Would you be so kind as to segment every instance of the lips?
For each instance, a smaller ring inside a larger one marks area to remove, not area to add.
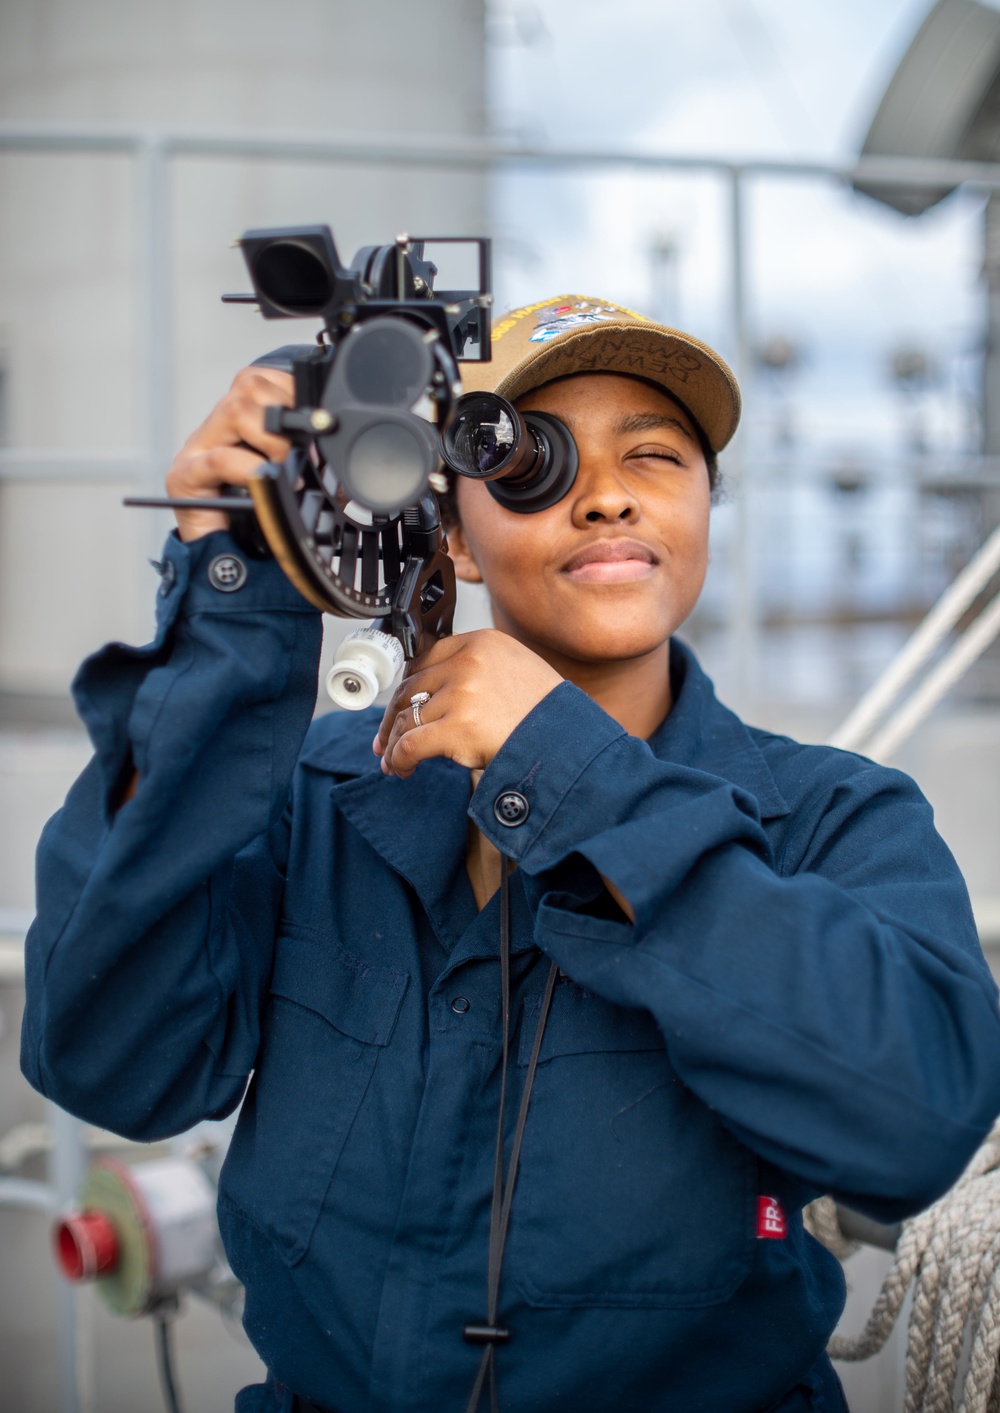
[[[628,562],[638,562],[652,567],[659,561],[650,548],[641,542],[630,538],[616,538],[596,541],[578,550],[563,567],[563,572],[571,574],[589,565],[606,564],[622,564]]]

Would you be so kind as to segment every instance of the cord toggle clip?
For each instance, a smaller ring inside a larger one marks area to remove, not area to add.
[[[510,1332],[507,1328],[486,1324],[469,1324],[464,1327],[463,1336],[466,1342],[473,1344],[490,1344],[494,1345],[508,1343],[510,1336]]]

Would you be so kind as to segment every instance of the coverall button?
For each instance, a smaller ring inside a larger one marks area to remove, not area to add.
[[[465,997],[460,996],[453,999],[451,1003],[451,1008],[453,1012],[460,1015],[468,1012],[471,1006],[471,1002]]]
[[[516,827],[523,823],[529,815],[530,809],[528,801],[524,795],[518,791],[510,790],[499,795],[494,804],[494,815],[498,822],[506,827]]]
[[[240,589],[246,581],[248,574],[245,562],[234,555],[224,554],[215,557],[208,566],[208,578],[212,586],[219,591],[229,593]]]

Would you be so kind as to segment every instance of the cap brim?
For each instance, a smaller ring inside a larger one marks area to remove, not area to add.
[[[640,378],[660,385],[666,392],[682,403],[699,423],[713,451],[720,452],[731,439],[740,419],[741,397],[737,381],[726,363],[708,346],[680,331],[644,320],[609,321],[570,331],[533,348],[496,382],[490,380],[490,364],[464,364],[465,385],[494,391],[512,401],[554,379],[581,373],[613,373]]]

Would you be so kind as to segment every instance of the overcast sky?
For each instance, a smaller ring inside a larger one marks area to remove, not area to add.
[[[675,150],[811,156],[845,154],[853,150],[887,78],[930,6],[926,0],[700,0],[695,5],[674,0],[494,0],[490,7],[495,121],[500,128],[525,130],[554,144],[608,145],[610,141]]]
[[[931,5],[927,0],[574,0],[494,0],[490,8],[491,108],[496,132],[547,146],[658,150],[672,153],[840,159],[855,155],[886,83]],[[890,448],[902,414],[885,372],[892,353],[904,345],[924,348],[940,370],[940,388],[928,413],[939,444],[952,447],[968,437],[967,403],[976,387],[976,353],[981,341],[981,200],[959,194],[917,221],[905,219],[875,203],[826,183],[756,182],[748,200],[749,314],[756,339],[784,333],[802,348],[805,361],[794,392],[813,439],[843,449],[872,439]],[[657,178],[624,173],[568,178],[511,174],[497,186],[498,296],[510,305],[568,290],[605,295],[689,328],[732,354],[725,195],[714,177]],[[671,242],[678,252],[667,276],[656,283],[649,249],[657,239]]]

